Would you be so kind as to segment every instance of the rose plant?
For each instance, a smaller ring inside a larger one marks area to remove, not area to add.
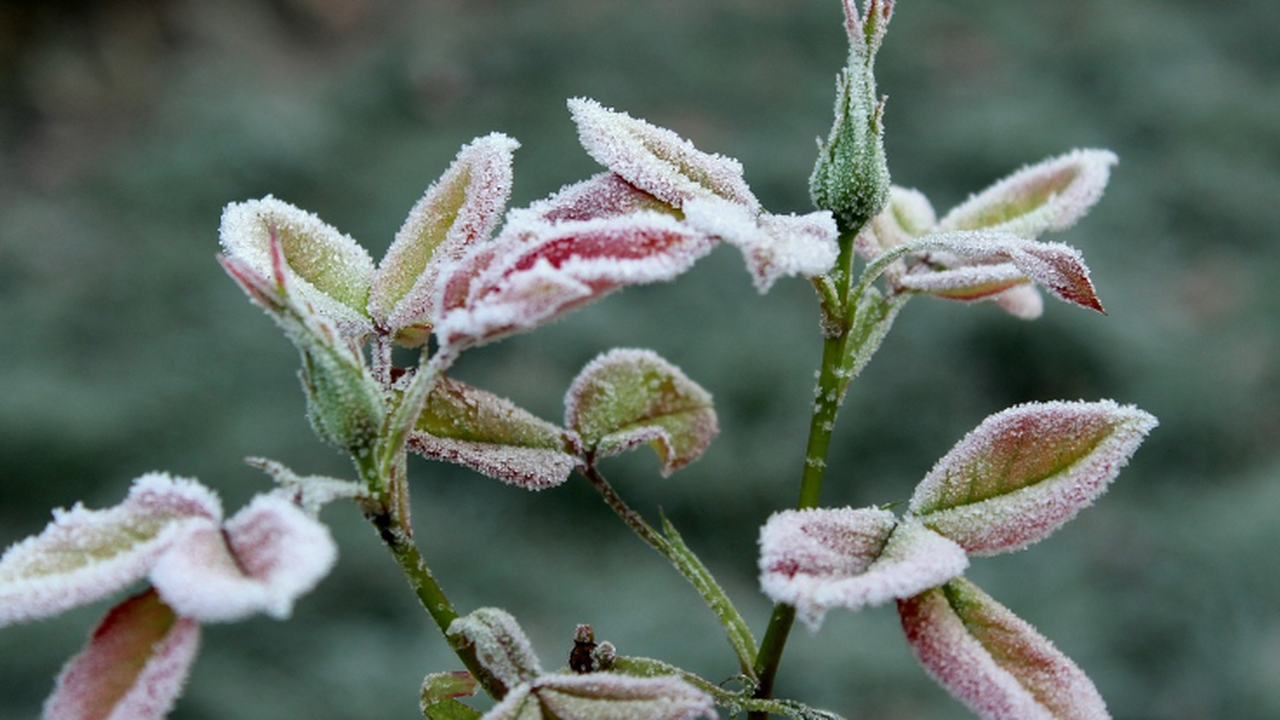
[[[1108,400],[1022,404],[983,420],[924,476],[905,507],[824,507],[819,499],[841,402],[910,299],[924,294],[961,302],[989,301],[1022,320],[1042,313],[1041,290],[1071,305],[1104,312],[1079,251],[1040,237],[1073,226],[1100,198],[1117,157],[1105,150],[1077,150],[1022,168],[939,217],[924,193],[891,185],[883,141],[885,100],[877,94],[873,64],[895,9],[892,1],[843,2],[850,59],[838,78],[834,122],[809,181],[815,211],[800,216],[765,210],[734,159],[700,150],[679,135],[585,98],[568,101],[583,146],[604,170],[524,208],[507,209],[516,141],[497,132],[472,141],[414,207],[378,263],[357,242],[315,216],[274,197],[229,204],[222,215],[220,264],[247,296],[271,317],[299,351],[310,421],[318,437],[351,456],[353,480],[302,475],[275,461],[252,458],[278,485],[226,520],[214,492],[195,481],[148,473],[114,508],[59,510],[43,533],[13,544],[0,559],[0,624],[30,621],[119,594],[145,580],[145,587],[113,607],[59,677],[44,710],[47,718],[163,718],[175,702],[196,653],[201,625],[263,613],[280,618],[330,570],[337,548],[317,514],[328,502],[354,502],[372,525],[462,667],[427,674],[421,690],[422,713],[433,720],[613,719],[676,720],[739,713],[825,719],[838,715],[773,695],[783,649],[796,618],[816,632],[828,611],[895,603],[907,641],[926,672],[982,719],[1106,719],[1105,703],[1083,671],[1027,623],[964,577],[971,557],[1018,551],[1048,536],[1103,493],[1157,421],[1146,412]],[[567,390],[563,422],[551,422],[450,374],[469,349],[534,329],[626,286],[674,280],[722,243],[736,247],[761,294],[782,278],[804,277],[816,291],[822,353],[797,504],[770,517],[759,533],[760,586],[776,606],[760,640],[712,574],[665,517],[656,526],[628,505],[601,472],[601,459],[649,445],[666,476],[697,460],[719,431],[713,397],[671,362],[644,349],[609,349],[583,368]],[[689,581],[722,626],[740,673],[731,684],[711,680],[660,660],[627,656],[584,625],[574,629],[565,668],[547,671],[514,616],[497,607],[457,609],[431,571],[411,525],[406,455],[412,451],[529,490],[552,489],[579,474],[621,519]],[[393,346],[414,349],[419,360],[408,368],[394,364]],[[489,695],[488,709],[467,698]]]

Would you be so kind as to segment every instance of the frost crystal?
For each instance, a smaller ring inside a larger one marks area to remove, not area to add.
[[[968,566],[966,555],[959,546],[913,520],[897,522],[891,512],[885,510],[844,508],[797,510],[775,513],[761,530],[761,587],[772,601],[796,606],[800,619],[816,632],[828,608],[841,607],[853,610],[911,596],[956,577]]]
[[[688,201],[684,207],[687,223],[694,228],[739,248],[753,276],[756,289],[762,294],[767,292],[778,277],[799,275],[812,277],[824,274],[834,265],[838,254],[836,225],[830,213],[823,210],[802,216],[753,213],[742,205],[718,198],[701,198]]]
[[[962,578],[903,601],[897,606],[907,638],[920,663],[936,681],[983,720],[1109,720],[1103,700],[1084,672],[1031,626]]]
[[[1156,423],[1155,417],[1133,407],[1104,402],[1057,402],[1020,405],[989,417],[944,456],[918,485],[909,505],[910,514],[974,554],[995,554],[1020,549],[1046,537],[1102,494]]]

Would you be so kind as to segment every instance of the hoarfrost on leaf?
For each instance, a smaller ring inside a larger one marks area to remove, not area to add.
[[[1037,631],[964,578],[957,579],[898,603],[900,618],[910,646],[925,670],[943,687],[983,720],[1109,720],[1110,716],[1098,691],[1082,670]]]
[[[650,444],[661,458],[663,475],[668,475],[698,458],[718,432],[718,423],[710,395],[676,367],[649,350],[614,349],[598,357],[583,368],[565,395],[566,424],[577,432],[587,450],[601,457],[619,454],[645,443]]]
[[[194,619],[180,617],[160,600],[154,590],[148,590],[121,603],[111,610],[92,634],[87,645],[64,666],[44,707],[43,718],[47,720],[159,720],[167,715],[181,691],[197,652],[201,629]]]
[[[943,457],[917,486],[908,508],[911,515],[972,553],[988,555],[1017,550],[1045,538],[1101,495],[1157,422],[1153,416],[1134,407],[1103,401],[1031,403],[1014,407],[987,418]]]
[[[757,289],[760,293],[766,293],[778,277],[799,275],[813,277],[826,273],[835,263],[838,253],[836,223],[828,211],[819,211],[801,216],[756,213],[739,204],[716,197],[689,200],[684,207],[686,222],[694,228],[737,247],[742,252]]]
[[[527,637],[513,616],[500,608],[484,607],[454,620],[447,630],[447,635],[455,647],[473,646],[478,661],[494,681],[500,684],[505,691],[530,682],[543,673],[541,667]]]
[[[566,186],[550,197],[536,202],[529,206],[529,211],[546,221],[555,222],[613,217],[643,211],[655,211],[674,215],[674,208],[661,200],[631,184],[615,173],[607,171],[598,174],[586,180]]]
[[[843,607],[852,610],[914,595],[925,589],[938,586],[959,575],[968,565],[966,554],[958,545],[912,519],[898,522],[888,510],[844,508],[793,510],[775,513],[761,530],[761,589],[773,602],[794,605],[801,620],[816,632],[828,608]]]

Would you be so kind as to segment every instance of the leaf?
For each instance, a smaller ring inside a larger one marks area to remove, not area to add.
[[[1092,403],[1080,402],[1031,403],[1014,407],[987,418],[943,457],[917,486],[908,510],[926,525],[960,544],[969,553],[988,555],[1017,550],[1045,538],[1101,495],[1157,422],[1153,416],[1132,406],[1121,406],[1110,400]]]
[[[418,419],[416,429],[409,437],[410,449],[427,457],[461,464],[488,476],[532,490],[548,488],[564,482],[579,462],[566,430],[540,419],[507,400],[459,381],[442,376],[437,381]]]
[[[1082,670],[1037,631],[964,578],[956,578],[943,587],[932,589],[897,604],[908,643],[927,672],[957,699],[983,720],[1106,720],[1110,717],[1095,687]]]
[[[801,216],[754,213],[743,206],[720,198],[699,198],[688,201],[684,207],[686,221],[690,226],[739,248],[754,279],[756,290],[766,293],[778,277],[799,275],[814,277],[827,273],[835,263],[838,253],[836,240],[839,234],[830,212],[821,211]]]
[[[484,607],[454,620],[445,633],[455,648],[472,646],[480,664],[490,675],[494,683],[482,682],[485,687],[500,686],[503,691],[512,690],[508,695],[514,694],[514,687],[530,682],[542,674],[541,666],[528,639],[513,616],[500,608]]]
[[[197,482],[152,472],[135,480],[125,501],[106,510],[89,510],[77,505],[69,510],[54,510],[54,520],[40,534],[10,546],[0,559],[0,626],[49,617],[118,592],[145,576],[154,562],[176,536],[189,527],[216,528],[223,511],[215,494]]]
[[[712,248],[710,240],[668,216],[647,211],[618,217],[548,223],[529,212],[513,213],[503,233],[492,243],[479,247],[447,272],[436,332],[444,352],[455,352],[519,332],[531,330],[577,307],[626,286],[670,280],[684,272]]]
[[[1115,154],[1105,150],[1075,150],[1069,153],[1023,168],[970,198],[950,211],[937,225],[940,231],[987,229],[1010,232],[1025,238],[1034,238],[1044,233],[1067,229],[1086,214],[1101,197],[1109,180],[1110,168],[1119,161]]]
[[[929,235],[916,239],[914,244],[931,253],[917,271],[897,277],[896,281],[901,287],[958,300],[973,300],[989,298],[1031,280],[1066,302],[1105,313],[1089,278],[1088,269],[1077,249],[1058,243],[1044,243],[1024,239],[1005,231],[980,230],[947,232]]]
[[[676,676],[647,677],[643,678],[607,673],[591,673],[582,675],[556,674],[544,676],[533,683],[520,686],[484,716],[484,720],[691,720],[699,717],[716,718],[714,706],[710,696]]]
[[[159,599],[154,590],[148,590],[123,602],[112,609],[93,633],[87,645],[63,667],[53,693],[46,702],[43,715],[44,720],[158,720],[166,716],[182,689],[199,646],[200,628],[195,620],[179,617]]]
[[[457,701],[456,698],[475,695],[478,684],[469,672],[463,671],[429,674],[424,680],[421,692],[420,708],[426,720],[475,720],[481,717],[481,713]]]
[[[550,197],[533,203],[528,209],[547,222],[577,221],[626,215],[642,211],[652,211],[675,215],[675,208],[631,184],[616,173],[605,171],[586,180],[566,186]]]
[[[793,605],[801,620],[816,632],[827,610],[836,606],[853,610],[911,596],[958,576],[969,564],[961,547],[912,519],[898,522],[890,511],[868,508],[792,510],[775,513],[761,530],[761,589],[773,602]]]
[[[741,164],[734,159],[697,150],[692,143],[671,131],[605,107],[591,99],[575,98],[567,102],[578,129],[581,143],[591,157],[632,185],[677,208],[692,198],[719,197],[740,204],[756,214],[760,211],[759,203],[745,182]]]
[[[905,243],[916,237],[932,231],[936,225],[936,217],[933,207],[925,195],[917,190],[891,185],[888,200],[883,210],[874,217],[856,237],[854,248],[865,260],[872,261],[886,250]]]
[[[275,272],[272,245],[278,243],[284,260],[283,270],[294,293],[317,313],[335,325],[344,336],[354,338],[363,336],[373,329],[366,308],[374,270],[373,262],[364,248],[314,215],[269,196],[259,200],[230,204],[223,210],[220,232],[221,244],[227,257],[237,260],[263,277],[272,277]]]
[[[614,349],[600,356],[584,367],[566,394],[566,424],[578,433],[588,451],[602,457],[619,454],[644,443],[650,444],[661,458],[663,475],[667,475],[698,458],[718,432],[718,423],[710,394],[685,376],[680,370],[650,350]]]
[[[327,528],[282,497],[259,495],[227,521],[224,527],[194,526],[181,532],[151,570],[150,577],[161,597],[180,614],[204,622],[231,622],[261,612],[281,620],[288,617],[297,598],[311,590],[330,570],[336,559],[336,546]]]
[[[488,240],[503,214],[512,184],[512,155],[519,143],[505,135],[494,133],[475,140],[461,149],[452,165],[413,207],[374,274],[368,305],[370,313],[382,328],[393,333],[397,341],[412,347],[422,343],[429,333],[439,274],[443,266],[457,261],[475,244]]]

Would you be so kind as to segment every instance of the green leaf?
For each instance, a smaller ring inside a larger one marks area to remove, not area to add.
[[[615,349],[597,358],[587,365],[572,384],[566,397],[566,424],[578,432],[586,449],[600,457],[619,454],[647,442],[662,460],[662,473],[667,475],[698,458],[718,432],[718,423],[710,394],[689,379],[677,368],[649,350]]]
[[[537,417],[509,401],[460,381],[441,376],[434,385],[409,440],[409,448],[427,457],[461,464],[494,478],[529,489],[542,489],[562,483],[580,462],[573,450],[573,439],[567,431]]]
[[[475,720],[482,714],[458,701],[458,697],[471,696],[475,694],[478,683],[470,673],[465,671],[437,673],[426,676],[422,685],[420,705],[422,713],[427,720]]]
[[[499,608],[485,607],[454,620],[446,632],[447,637],[456,648],[473,647],[478,661],[495,683],[484,682],[486,687],[500,686],[502,692],[521,684],[531,682],[542,674],[541,666],[528,639],[513,616]]]
[[[994,554],[1016,550],[1045,538],[1102,494],[1157,422],[1153,416],[1134,407],[1103,401],[1034,403],[1017,406],[990,417],[955,446],[918,485],[909,506],[910,513],[941,534],[959,543],[969,553]]]

